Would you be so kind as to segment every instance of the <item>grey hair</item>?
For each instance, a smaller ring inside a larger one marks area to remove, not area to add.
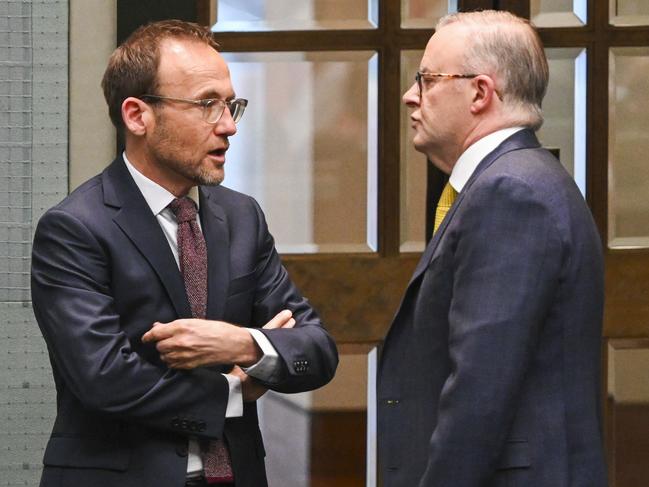
[[[457,23],[470,29],[471,33],[467,38],[468,44],[465,50],[464,68],[470,73],[491,74],[496,78],[497,89],[510,113],[511,122],[537,130],[543,124],[542,101],[546,93],[549,77],[548,64],[540,37],[530,22],[505,11],[486,10],[482,11],[450,14],[440,19],[435,30]]]

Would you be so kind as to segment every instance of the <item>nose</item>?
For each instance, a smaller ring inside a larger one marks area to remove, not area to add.
[[[217,123],[214,126],[214,130],[217,135],[226,136],[232,136],[237,132],[237,128],[232,116],[230,110],[226,107]]]
[[[419,106],[420,102],[420,98],[418,86],[416,82],[411,85],[411,86],[403,95],[402,99],[404,104],[411,108],[415,108]]]

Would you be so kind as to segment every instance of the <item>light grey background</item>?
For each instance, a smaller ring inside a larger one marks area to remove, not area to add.
[[[43,450],[53,422],[55,407],[55,395],[46,348],[33,317],[29,289],[31,239],[38,219],[46,209],[58,202],[67,194],[68,180],[68,0],[1,0],[0,5],[0,370],[0,486],[36,486],[40,477]]]

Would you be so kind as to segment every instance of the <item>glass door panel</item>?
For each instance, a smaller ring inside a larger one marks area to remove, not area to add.
[[[344,344],[339,346],[340,360],[335,378],[323,388],[310,392],[294,394],[282,394],[269,392],[258,401],[260,425],[265,441],[267,474],[270,486],[313,487],[376,487],[375,418],[375,399],[368,390],[373,390],[376,377],[376,348],[371,344]]]
[[[649,113],[646,102],[649,91],[649,47],[620,47],[610,49],[609,60],[609,222],[609,248],[649,248],[649,202],[647,198],[649,191],[649,166],[646,161],[649,150],[649,138],[646,131],[649,126]]]
[[[533,23],[538,27],[576,27],[585,25],[587,22],[587,8],[588,0],[530,0],[530,17]]]
[[[225,185],[251,195],[258,199],[267,215],[269,226],[276,239],[280,253],[373,252],[377,250],[377,56],[374,51],[338,52],[226,53],[224,57],[228,63],[237,95],[249,99],[249,106],[228,151]]]
[[[216,19],[212,28],[215,32],[244,31],[310,30],[327,29],[369,29],[376,28],[378,24],[378,0],[261,0],[245,2],[238,0],[216,0],[215,13]]]
[[[400,140],[400,252],[422,252],[425,247],[427,163],[426,158],[422,153],[416,151],[412,143],[413,132],[410,123],[410,109],[402,104],[400,114]],[[414,77],[418,69],[423,54],[423,50],[408,50],[401,53],[401,93],[405,92],[414,82]]]
[[[559,149],[561,162],[568,171],[572,175],[584,196],[586,191],[586,51],[582,48],[547,48],[546,53],[550,71],[550,80],[547,93],[543,103],[544,124],[537,134],[544,147]]]
[[[646,433],[649,429],[649,382],[646,377],[646,372],[649,368],[649,340],[625,339],[609,340],[607,355],[608,359],[607,401],[606,405],[609,427],[607,433],[614,441],[615,448],[609,453],[609,467],[613,472],[613,480],[615,487],[635,487],[646,484],[649,477],[649,465],[647,461],[649,454],[649,437]]]
[[[401,27],[405,29],[422,28],[433,28],[439,19],[448,13],[457,11],[458,5],[457,0],[401,0]]]
[[[617,26],[649,25],[649,1],[645,0],[610,0],[610,23]]]

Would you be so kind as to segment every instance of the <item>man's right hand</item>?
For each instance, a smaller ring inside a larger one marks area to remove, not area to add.
[[[232,363],[244,366],[251,366],[261,358],[261,350],[246,328],[221,321],[198,319],[178,319],[169,323],[154,323],[151,329],[142,336],[143,343],[154,343],[162,359],[170,368],[181,369],[192,369],[203,366]],[[290,310],[282,310],[263,327],[267,329],[280,328],[291,328],[295,325],[295,321]]]

